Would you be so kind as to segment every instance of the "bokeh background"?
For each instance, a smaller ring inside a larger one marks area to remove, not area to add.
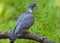
[[[36,34],[42,35],[49,39],[54,41],[56,43],[60,43],[60,0],[0,0],[0,31],[3,31],[14,30],[14,28],[16,24],[18,17],[27,10],[29,5],[33,2],[36,2],[37,6],[33,11],[33,12],[35,19],[34,25],[28,30],[30,32]],[[22,39],[18,39],[14,42],[17,43],[40,43],[32,40]],[[9,43],[9,39],[0,39],[0,43]]]

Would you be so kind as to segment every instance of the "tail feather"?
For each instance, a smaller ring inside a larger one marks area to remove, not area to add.
[[[10,43],[14,43],[14,42],[17,38],[17,36],[18,35],[14,34],[10,36]]]
[[[10,40],[14,41],[15,40],[19,37],[15,34],[14,34],[10,36]]]
[[[14,41],[10,41],[10,43],[14,43]]]

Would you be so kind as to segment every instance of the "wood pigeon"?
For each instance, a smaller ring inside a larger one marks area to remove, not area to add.
[[[18,38],[18,34],[20,34],[24,33],[33,25],[34,21],[34,17],[32,13],[33,8],[36,7],[36,3],[33,2],[29,7],[29,9],[19,17],[15,28],[13,32],[13,35],[10,36],[10,40],[13,41],[17,39]],[[12,42],[11,41],[11,43],[12,43]]]

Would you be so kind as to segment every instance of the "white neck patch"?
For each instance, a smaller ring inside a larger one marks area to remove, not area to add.
[[[32,12],[32,10],[30,9],[27,10],[30,12]]]

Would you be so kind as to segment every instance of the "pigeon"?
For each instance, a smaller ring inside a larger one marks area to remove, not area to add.
[[[12,40],[11,43],[12,43],[12,41],[16,40],[18,38],[19,34],[26,33],[26,32],[34,23],[34,17],[32,13],[32,11],[34,8],[35,6],[36,8],[36,3],[34,2],[32,3],[31,4],[28,9],[27,11],[22,14],[21,13],[21,17],[20,15],[19,17],[14,30],[13,31],[13,35],[10,36],[10,40]]]

